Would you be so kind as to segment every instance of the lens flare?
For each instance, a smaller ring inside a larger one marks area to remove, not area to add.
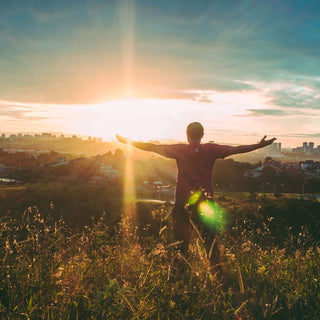
[[[202,195],[202,192],[201,191],[197,191],[197,192],[192,193],[188,200],[187,204],[189,205],[193,205],[197,203]]]
[[[226,222],[226,215],[224,209],[218,205],[218,203],[212,201],[206,200],[207,201],[203,201],[199,204],[198,209],[199,216],[202,222],[207,226],[218,231],[222,230]]]

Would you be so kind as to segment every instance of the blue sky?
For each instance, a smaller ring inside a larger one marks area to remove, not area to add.
[[[183,103],[192,101],[193,106],[188,109],[189,117],[183,118],[181,128],[190,120],[198,117],[203,121],[224,113],[225,104],[217,101],[229,101],[231,114],[225,115],[225,126],[208,121],[205,125],[211,130],[231,130],[244,136],[269,134],[300,143],[301,139],[312,139],[320,144],[320,81],[319,55],[320,51],[320,1],[314,1],[101,1],[36,1],[0,0],[0,120],[5,131],[20,128],[23,120],[26,132],[32,127],[42,129],[42,125],[52,130],[64,130],[64,126],[70,119],[60,114],[70,106],[69,110],[81,110],[89,105],[93,108],[113,108],[112,101],[126,99],[143,99],[151,102],[147,113],[152,119],[153,101],[158,100],[177,108],[177,100]],[[86,134],[91,132],[81,132],[81,114],[75,117],[77,125],[66,129]],[[166,109],[165,119],[170,118],[170,110]],[[139,121],[146,115],[136,114]],[[128,108],[136,107],[128,102]],[[169,137],[165,133],[160,137]],[[151,120],[146,116],[146,122]]]

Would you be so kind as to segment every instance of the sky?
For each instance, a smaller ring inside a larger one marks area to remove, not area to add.
[[[100,137],[113,140],[116,133],[136,139],[150,140],[169,139],[185,141],[185,128],[189,122],[200,121],[205,127],[204,140],[232,144],[255,143],[264,135],[275,136],[283,146],[293,147],[310,140],[320,146],[320,1],[245,1],[130,0],[67,0],[0,0],[0,116],[1,132],[59,132]]]

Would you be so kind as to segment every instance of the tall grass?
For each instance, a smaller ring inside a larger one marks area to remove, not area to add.
[[[56,221],[40,214],[36,208],[29,208],[19,220],[7,216],[0,219],[0,319],[316,319],[320,313],[320,251],[318,239],[309,231],[308,225],[302,225],[296,230],[290,225],[283,225],[282,218],[273,207],[266,205],[259,208],[257,203],[252,203],[250,208],[225,202],[220,205],[228,207],[229,223],[219,237],[222,273],[217,273],[211,268],[202,241],[195,234],[188,256],[182,256],[173,237],[170,215],[170,205],[159,206],[149,211],[149,220],[134,227],[129,220],[124,219],[116,230],[110,230],[108,213],[80,232],[71,231],[63,220]],[[277,209],[280,213],[287,208],[283,206]]]

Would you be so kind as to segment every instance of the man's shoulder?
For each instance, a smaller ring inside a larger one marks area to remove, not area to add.
[[[201,144],[203,148],[212,149],[218,148],[222,145],[216,143],[210,142],[208,143]]]
[[[202,145],[204,150],[208,152],[213,153],[220,158],[220,157],[224,158],[223,157],[227,156],[230,150],[230,146],[229,145],[225,145],[213,143],[206,143]]]
[[[205,146],[206,146],[210,148],[213,148],[218,147],[218,148],[222,146],[225,147],[230,145],[228,145],[220,144],[212,142],[208,142],[210,143],[204,143],[200,145]]]
[[[185,152],[187,149],[187,145],[185,144],[170,144],[166,145],[162,145],[161,148],[162,152],[161,153],[162,155],[169,158],[173,158],[177,159],[178,158],[183,154],[185,154]]]
[[[183,149],[188,147],[190,145],[183,143],[178,143],[176,144],[170,144],[166,145],[167,148],[178,149]]]

